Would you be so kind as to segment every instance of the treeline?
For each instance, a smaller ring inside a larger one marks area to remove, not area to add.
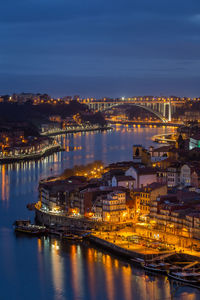
[[[91,170],[96,169],[94,168],[98,169],[102,167],[103,167],[103,165],[102,161],[98,160],[91,163],[86,164],[88,165],[76,165],[71,169],[65,169],[64,171],[59,178],[60,179],[65,179],[71,176],[83,176],[87,177]],[[85,175],[86,174],[88,175]]]
[[[69,104],[56,104],[58,105],[47,104],[33,105],[30,103],[26,103],[22,105],[21,105],[17,103],[0,103],[0,118],[1,120],[10,121],[26,121],[31,119],[42,120],[47,119],[52,115],[59,115],[64,118],[72,115],[78,112],[85,111],[87,110],[87,107],[75,101],[74,101]]]
[[[84,122],[88,121],[91,124],[98,124],[102,126],[106,125],[106,121],[104,117],[101,112],[98,112],[91,115],[87,114],[82,114],[80,113],[82,121]]]
[[[88,111],[88,107],[87,106],[76,101],[72,101],[68,104],[45,104],[33,105],[30,103],[26,103],[22,105],[15,103],[0,103],[0,122],[31,122],[36,125],[40,125],[42,123],[48,122],[50,116],[55,115],[59,115],[63,119],[71,116],[77,113],[84,113]],[[101,113],[97,113],[90,115],[84,115],[83,118],[88,121],[92,124],[98,124],[105,125],[105,120]]]
[[[129,106],[126,110],[125,112],[127,117],[128,117],[129,120],[136,119],[139,117],[142,119],[146,119],[145,118],[149,119],[151,116],[151,118],[156,120],[157,118],[158,120],[157,116],[154,116],[156,115],[148,111],[144,108],[142,108],[134,106]]]

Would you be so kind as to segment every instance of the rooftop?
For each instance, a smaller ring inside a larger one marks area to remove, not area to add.
[[[157,189],[168,185],[164,184],[166,183],[162,183],[154,182],[146,186],[152,190]]]
[[[132,176],[120,175],[118,176],[114,176],[117,180],[118,181],[135,181],[135,180]]]
[[[157,172],[155,168],[149,167],[144,167],[142,168],[138,168],[137,171],[138,175],[145,175],[152,174],[156,174],[156,172]]]
[[[155,148],[151,151],[154,152],[169,152],[167,151],[171,150],[171,146],[162,146],[158,148]]]
[[[49,191],[53,193],[64,192],[71,192],[71,191],[83,186],[87,184],[87,183],[82,181],[82,180],[75,176],[73,176],[63,180],[54,178],[50,178],[46,180],[40,182],[40,186],[45,188],[49,190]]]

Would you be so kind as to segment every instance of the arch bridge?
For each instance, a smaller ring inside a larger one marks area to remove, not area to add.
[[[142,103],[122,102],[104,102],[98,101],[100,102],[91,102],[86,104],[89,106],[90,110],[96,111],[100,111],[102,112],[107,111],[113,108],[116,108],[120,106],[127,105],[132,105],[137,107],[142,108],[150,112],[159,118],[163,123],[171,122],[172,108],[171,104],[170,102],[156,103],[145,103],[147,102],[140,104]],[[166,109],[168,106],[168,110]]]

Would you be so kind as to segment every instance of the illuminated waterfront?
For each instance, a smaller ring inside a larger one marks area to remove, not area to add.
[[[47,238],[40,239],[17,236],[12,232],[12,224],[15,219],[33,217],[33,213],[27,211],[26,204],[37,200],[37,187],[39,179],[60,173],[65,169],[80,164],[84,164],[96,160],[102,160],[105,164],[116,161],[131,160],[133,144],[141,144],[148,146],[152,144],[151,136],[173,131],[173,128],[136,128],[124,126],[118,127],[113,131],[100,133],[96,132],[80,133],[72,135],[58,137],[66,151],[57,153],[37,162],[27,162],[19,164],[1,166],[1,228],[0,232],[1,248],[0,262],[1,268],[0,283],[2,299],[71,299],[106,299],[110,300],[119,299],[137,299],[141,300],[152,299],[199,299],[200,295],[197,290],[186,287],[174,291],[165,277],[156,277],[148,275],[143,271],[133,267],[126,262],[94,248],[85,243],[75,244]],[[20,269],[20,277],[18,274]]]

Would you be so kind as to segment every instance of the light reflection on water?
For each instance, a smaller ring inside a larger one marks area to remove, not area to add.
[[[133,299],[140,300],[157,299],[186,299],[193,300],[200,299],[198,291],[188,288],[180,288],[174,291],[166,279],[147,275],[141,270],[132,267],[125,262],[83,243],[79,245],[48,238],[30,238],[18,236],[16,237],[12,230],[12,223],[19,218],[33,218],[33,213],[27,211],[26,204],[37,201],[37,195],[38,181],[43,178],[61,173],[65,168],[69,168],[79,164],[85,164],[97,160],[101,160],[106,164],[117,161],[132,160],[132,145],[138,143],[148,146],[152,145],[151,135],[164,133],[173,129],[160,128],[124,127],[116,128],[113,132],[98,132],[78,133],[74,135],[59,136],[58,139],[67,151],[56,153],[38,161],[33,161],[4,165],[0,165],[0,241],[1,245],[0,250],[0,287],[2,299],[16,300],[35,299],[62,300],[67,299],[94,300],[129,300]]]
[[[67,151],[55,153],[38,161],[31,161],[4,165],[0,165],[1,195],[1,200],[8,201],[10,198],[10,186],[14,188],[15,195],[20,195],[30,193],[34,195],[39,179],[58,174],[66,168],[70,168],[75,165],[84,164],[97,160],[101,160],[106,164],[112,162],[123,160],[132,160],[132,145],[135,143],[140,143],[146,146],[150,146],[152,143],[151,137],[156,134],[163,133],[169,131],[173,131],[173,129],[161,128],[135,128],[123,126],[112,131],[79,133],[66,135],[61,135],[57,137],[57,139]]]
[[[142,270],[132,266],[127,262],[121,259],[117,259],[109,254],[93,248],[87,242],[82,242],[79,244],[74,244],[70,242],[62,241],[58,241],[53,238],[41,238],[38,247],[39,258],[42,253],[46,256],[39,260],[40,270],[49,278],[51,277],[49,284],[52,289],[52,297],[49,299],[83,299],[132,300],[148,300],[187,299],[195,300],[199,299],[199,292],[188,287],[182,288],[173,287],[166,277],[162,276],[159,277],[146,273]],[[45,262],[50,258],[49,266],[45,266]],[[46,275],[50,266],[52,274]]]

